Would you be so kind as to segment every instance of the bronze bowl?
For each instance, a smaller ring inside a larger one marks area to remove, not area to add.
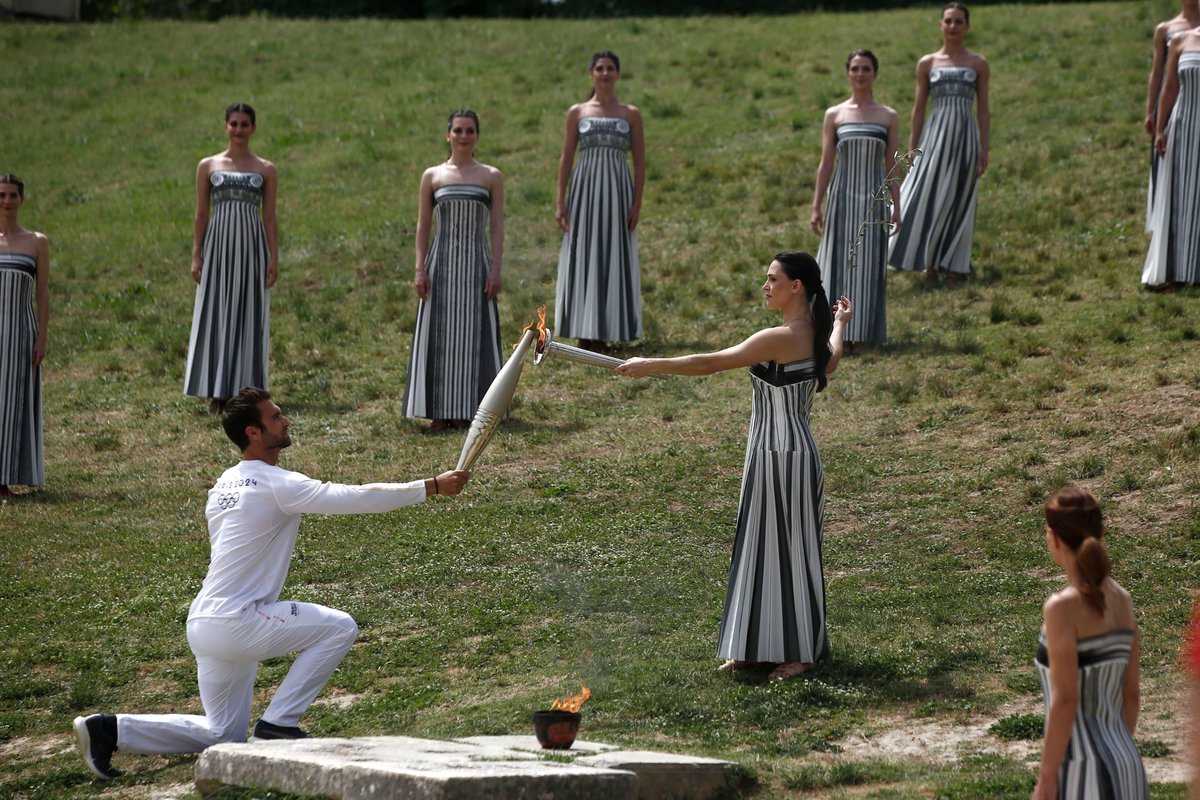
[[[582,714],[561,710],[541,710],[533,713],[532,717],[535,734],[543,749],[571,749],[578,732]]]

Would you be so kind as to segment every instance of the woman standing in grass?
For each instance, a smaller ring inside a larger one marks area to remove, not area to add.
[[[1071,486],[1050,497],[1045,503],[1046,543],[1051,557],[1064,571],[1069,583],[1044,603],[1044,624],[1035,661],[1041,679],[1046,709],[1044,743],[1034,800],[1119,798],[1129,800],[1149,797],[1145,772],[1133,738],[1139,710],[1139,635],[1130,595],[1110,576],[1110,562],[1104,546],[1102,513],[1093,495]]]
[[[724,660],[720,670],[737,670],[773,663],[772,680],[788,680],[807,672],[828,654],[822,560],[823,534],[823,473],[819,452],[807,423],[814,393],[823,390],[842,356],[844,331],[853,314],[850,301],[843,296],[831,311],[816,261],[808,254],[788,250],[775,255],[762,288],[768,307],[781,313],[781,325],[761,330],[739,344],[716,352],[669,358],[632,358],[616,368],[617,373],[631,377],[668,374],[703,375],[748,366],[754,395],[729,581],[717,652]]]
[[[874,100],[872,88],[878,73],[878,60],[870,50],[856,50],[847,58],[846,71],[852,90],[852,98],[827,110],[824,118],[822,156],[818,169],[810,223],[814,232],[822,235],[817,257],[826,291],[836,296],[845,294],[856,298],[856,313],[845,334],[846,344],[886,340],[886,301],[887,217],[885,201],[877,195],[893,167],[898,138],[898,118],[895,110]],[[900,223],[899,188],[894,181],[889,186],[891,197],[891,223]],[[822,216],[822,203],[833,179],[827,218]]]
[[[929,280],[936,280],[938,271],[944,271],[953,277],[971,272],[970,250],[975,221],[977,180],[988,166],[990,116],[988,96],[991,67],[983,56],[965,49],[964,39],[969,27],[969,11],[964,4],[955,2],[944,5],[941,22],[942,48],[919,59],[916,71],[916,95],[912,112],[909,150],[920,148],[921,154],[899,190],[903,226],[892,242],[889,263],[900,270],[924,270]],[[930,97],[934,105],[926,125],[925,108]],[[978,121],[971,111],[976,105]]]
[[[0,176],[0,309],[0,410],[0,500],[13,497],[10,484],[39,486],[44,484],[43,430],[40,367],[46,352],[49,311],[48,275],[50,267],[49,242],[44,234],[23,228],[18,221],[18,212],[24,201],[24,183],[16,176],[10,173]]]
[[[1200,0],[1182,0],[1180,13],[1175,17],[1157,24],[1154,32],[1152,65],[1148,82],[1146,113],[1144,123],[1145,129],[1151,140],[1150,172],[1147,199],[1146,231],[1150,233],[1153,229],[1153,209],[1158,179],[1159,157],[1155,143],[1157,112],[1163,84],[1164,70],[1171,41],[1177,34],[1200,26]]]
[[[229,148],[199,162],[196,177],[196,207],[191,275],[198,285],[195,301],[184,383],[184,395],[212,398],[211,409],[218,412],[225,399],[235,395],[245,386],[267,387],[269,343],[269,291],[278,277],[276,206],[277,179],[275,165],[251,153],[250,140],[256,129],[256,113],[248,104],[231,104],[224,114]]]
[[[1141,281],[1148,286],[1172,289],[1184,284],[1200,284],[1200,149],[1195,145],[1200,139],[1200,30],[1192,30],[1174,35],[1168,54],[1163,88],[1156,119],[1156,148],[1163,159],[1160,165],[1153,218],[1151,240]]]
[[[593,54],[588,68],[594,90],[585,102],[571,106],[568,112],[557,181],[556,218],[564,234],[558,269],[555,331],[558,336],[579,338],[581,346],[597,349],[605,342],[635,340],[642,336],[640,273],[636,235],[645,178],[645,160],[642,115],[636,107],[619,101],[615,92],[621,66],[616,54],[606,51]],[[632,153],[633,171],[631,179],[627,159]],[[577,145],[580,163],[572,169]]]
[[[469,109],[451,113],[445,137],[450,144],[450,157],[443,163],[429,168],[421,176],[416,244],[415,288],[420,299],[403,403],[405,416],[432,419],[431,430],[444,430],[452,423],[464,428],[475,414],[479,403],[501,368],[500,336],[496,296],[500,291],[504,233],[503,178],[499,170],[476,160],[473,153],[481,132],[477,114]],[[430,248],[430,230],[436,219],[436,233]]]

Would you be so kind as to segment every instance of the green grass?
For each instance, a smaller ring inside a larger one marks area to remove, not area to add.
[[[1117,577],[1133,592],[1143,633],[1143,737],[1179,754],[1178,651],[1200,554],[1198,291],[1156,296],[1139,289],[1146,155],[1140,119],[1153,23],[1176,12],[1165,2],[977,8],[970,42],[993,62],[993,150],[981,189],[973,277],[964,287],[931,289],[903,274],[889,278],[889,343],[845,362],[815,405],[813,426],[827,469],[825,565],[832,658],[813,678],[780,686],[716,673],[713,655],[743,455],[748,392],[744,374],[631,382],[576,365],[528,365],[511,415],[462,497],[382,516],[307,519],[285,595],[348,609],[363,634],[305,723],[317,734],[450,736],[527,732],[529,712],[587,682],[584,738],[732,758],[760,788],[754,796],[1028,797],[1034,765],[967,746],[958,762],[845,758],[846,738],[918,722],[950,727],[1038,711],[1041,699],[1031,671],[1042,601],[1062,580],[1043,548],[1040,501],[1068,480],[1102,497]],[[77,26],[3,25],[4,165],[28,181],[22,220],[53,239],[53,317],[45,379],[48,486],[0,509],[0,794],[33,800],[97,795],[68,743],[69,719],[81,711],[199,711],[183,619],[207,567],[202,494],[235,455],[199,402],[179,394],[194,287],[188,275],[195,161],[222,148],[221,109],[238,100],[258,107],[256,150],[280,166],[281,279],[272,299],[271,387],[295,421],[286,467],[346,482],[420,477],[453,465],[461,442],[399,415],[416,302],[410,284],[419,172],[444,157],[443,115],[466,104],[482,114],[481,158],[507,174],[508,238],[501,312],[507,341],[552,294],[559,236],[553,218],[553,186],[565,108],[586,95],[586,55],[609,47],[623,56],[622,96],[646,112],[648,179],[641,231],[646,337],[629,352],[652,354],[719,348],[772,321],[757,295],[767,259],[780,248],[817,249],[807,225],[823,108],[847,94],[840,67],[848,50],[868,45],[883,61],[877,96],[909,116],[915,58],[937,46],[936,13],[914,12],[594,21],[228,21]],[[129,797],[190,781],[195,758],[118,757]],[[257,712],[289,665],[283,659],[262,667]]]

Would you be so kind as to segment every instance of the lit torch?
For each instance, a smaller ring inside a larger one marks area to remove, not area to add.
[[[538,321],[530,324],[530,329],[535,327],[538,334],[538,343],[535,349],[534,364],[538,365],[551,356],[573,362],[612,369],[624,363],[623,359],[596,353],[585,349],[553,341],[552,331],[545,326],[545,305],[538,309]]]
[[[456,470],[470,470],[490,440],[509,406],[519,381],[525,357],[535,337],[531,324],[524,332],[514,351],[496,377],[482,399],[466,435]]]

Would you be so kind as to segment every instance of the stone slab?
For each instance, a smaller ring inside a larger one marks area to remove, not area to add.
[[[584,800],[629,800],[637,795],[637,776],[631,772],[544,760],[534,753],[482,747],[474,744],[399,737],[367,737],[351,739],[315,739],[221,744],[203,751],[197,763],[197,790],[202,794],[212,794],[224,785],[261,788],[345,800],[464,800],[487,797],[521,800],[546,800],[569,797]]]
[[[687,798],[691,800],[706,800],[719,796],[728,785],[728,769],[734,764],[721,760],[659,752],[614,750],[581,757],[574,761],[575,765],[600,767],[633,772],[639,776],[638,800],[661,800],[667,798]]]
[[[669,754],[624,751],[607,744],[578,740],[570,751],[543,751],[532,736],[494,736],[445,741],[400,737],[335,738],[219,744],[202,752],[196,766],[196,786],[201,795],[213,794],[223,786],[252,787],[343,800],[475,800],[482,797],[515,800],[651,800],[686,797],[696,800],[712,797],[724,785],[727,762]]]

